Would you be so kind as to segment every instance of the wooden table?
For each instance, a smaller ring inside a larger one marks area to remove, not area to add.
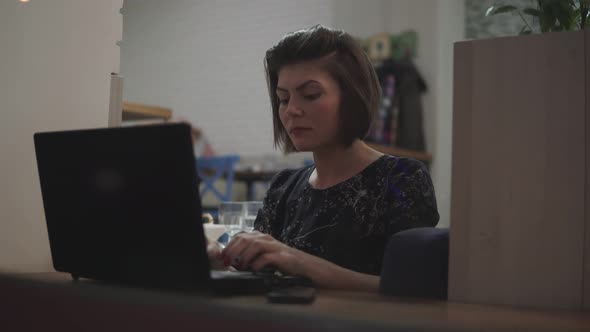
[[[328,329],[335,331],[538,331],[590,331],[590,313],[516,309],[507,307],[456,303],[381,296],[377,294],[321,290],[312,305],[280,305],[267,303],[263,296],[246,296],[224,297],[127,288],[85,280],[73,283],[66,274],[50,273],[14,276],[0,275],[0,324],[5,331],[19,330],[60,330],[112,331],[127,330],[150,331],[162,330],[171,331],[279,331],[322,331]]]

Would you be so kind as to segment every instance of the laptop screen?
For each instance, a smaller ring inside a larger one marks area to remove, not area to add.
[[[209,268],[201,219],[201,209],[190,128],[187,124],[160,125],[39,133],[34,136],[39,175],[53,263],[56,270],[71,273],[76,276],[157,286],[185,288],[190,285],[204,284],[209,277]]]

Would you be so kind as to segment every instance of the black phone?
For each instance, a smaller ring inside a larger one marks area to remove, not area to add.
[[[287,288],[283,288],[275,289],[271,291],[266,294],[267,300],[272,303],[291,304],[308,304],[312,303],[315,299],[315,295],[316,291],[315,288],[307,287],[289,287]]]

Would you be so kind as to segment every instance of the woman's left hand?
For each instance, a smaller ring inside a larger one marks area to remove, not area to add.
[[[224,261],[225,265],[232,265],[240,270],[250,269],[254,271],[259,271],[266,267],[271,266],[286,274],[293,275],[305,275],[305,270],[303,266],[303,261],[306,254],[296,249],[290,247],[282,243],[275,239],[269,235],[256,231],[249,233],[241,233],[235,236],[221,253],[221,257]]]

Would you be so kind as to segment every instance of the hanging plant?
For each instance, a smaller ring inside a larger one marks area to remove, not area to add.
[[[539,22],[541,32],[582,30],[590,25],[590,0],[536,0],[537,5],[536,8],[530,7],[521,8],[511,5],[502,5],[496,3],[487,9],[485,16],[490,16],[507,13],[518,13],[524,24],[519,34],[529,34],[533,33],[533,29],[529,23],[530,20]],[[527,21],[526,15],[529,17]]]

